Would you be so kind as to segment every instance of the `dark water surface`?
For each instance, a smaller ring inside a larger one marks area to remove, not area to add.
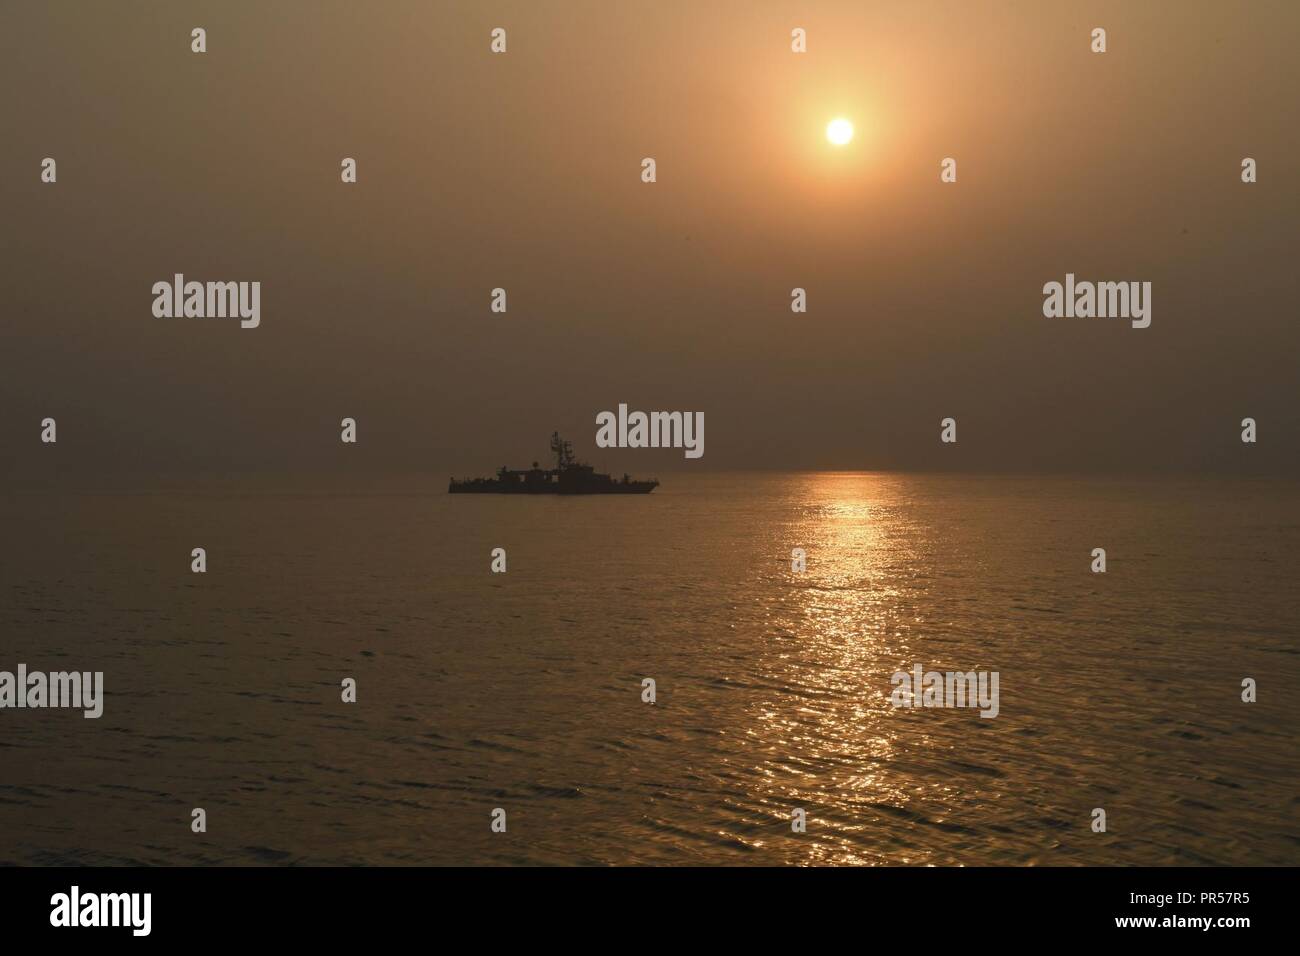
[[[0,670],[104,670],[107,698],[99,721],[68,710],[0,710],[0,863],[435,863],[1300,864],[1300,766],[1295,745],[1300,668],[1300,487],[1295,482],[1030,479],[851,474],[672,476],[650,497],[565,499],[446,495],[443,480],[379,482],[329,490],[302,483],[232,481],[152,493],[13,493],[0,498]],[[919,663],[932,670],[998,670],[1001,714],[988,721],[973,710],[894,710],[889,675]],[[508,573],[488,573],[492,548],[508,550]],[[190,573],[191,548],[207,548],[208,574]],[[1241,703],[1241,678],[1259,681],[1259,703]],[[1107,549],[1108,573],[1089,573],[1092,548]],[[358,680],[358,703],[340,702],[340,680]],[[190,832],[192,807],[208,811],[208,833]],[[791,573],[791,548],[807,549],[807,573]],[[792,808],[807,809],[808,833],[791,833]],[[1109,833],[1091,832],[1092,808],[1106,809]],[[658,703],[641,702],[642,677],[657,681]],[[507,810],[507,833],[489,831],[494,807]]]

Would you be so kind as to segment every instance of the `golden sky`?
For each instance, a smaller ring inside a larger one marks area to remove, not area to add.
[[[579,453],[617,471],[684,468],[680,451],[593,456],[594,414],[612,408],[704,410],[709,422],[705,468],[1235,469],[1241,417],[1261,422],[1253,468],[1300,472],[1295,294],[1300,8],[1293,3],[655,2],[281,2],[5,4],[1,37],[4,301],[0,467],[29,470],[38,420],[59,418],[61,466],[190,469],[328,467],[338,461],[337,421],[357,417],[366,467],[466,472],[542,457],[551,430],[569,432]],[[149,287],[179,271],[189,278],[262,281],[261,327],[153,318]],[[1069,272],[1088,279],[1153,282],[1153,325],[1042,317],[1042,285]],[[836,150],[823,133],[836,115],[855,123],[854,142]],[[959,419],[959,447],[939,446],[939,418]],[[508,289],[509,313],[488,313],[490,289]],[[358,184],[339,183],[342,157],[358,159]],[[507,28],[508,53],[489,53],[489,30]],[[790,289],[808,289],[809,313],[791,314]],[[1240,183],[1242,157],[1258,159],[1259,183]],[[38,181],[44,156],[58,159],[58,184]],[[958,182],[939,183],[939,161],[957,158]],[[208,53],[190,53],[193,26],[208,30]],[[792,28],[807,29],[808,53],[790,53]],[[1090,53],[1089,32],[1108,30],[1108,52]],[[639,181],[644,156],[657,159],[658,182]]]

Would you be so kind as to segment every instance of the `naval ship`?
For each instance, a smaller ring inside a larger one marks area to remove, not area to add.
[[[528,470],[512,470],[502,466],[494,478],[450,479],[449,493],[546,494],[648,494],[660,483],[656,480],[633,480],[625,473],[620,481],[607,474],[595,472],[593,466],[577,461],[570,442],[562,440],[557,432],[552,434],[550,447],[556,458],[556,468],[541,469],[536,461]]]

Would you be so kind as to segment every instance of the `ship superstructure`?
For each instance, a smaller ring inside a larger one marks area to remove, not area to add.
[[[547,494],[648,494],[659,484],[657,480],[634,480],[626,473],[618,480],[607,474],[595,472],[594,467],[576,459],[570,442],[562,440],[557,432],[551,436],[550,448],[556,459],[555,468],[543,469],[534,461],[530,469],[514,470],[502,466],[493,478],[450,479],[449,493]]]

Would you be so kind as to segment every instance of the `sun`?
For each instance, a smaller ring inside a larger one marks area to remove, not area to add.
[[[828,141],[837,146],[845,145],[852,140],[854,133],[853,125],[849,120],[842,118],[835,118],[827,125],[826,134]]]

